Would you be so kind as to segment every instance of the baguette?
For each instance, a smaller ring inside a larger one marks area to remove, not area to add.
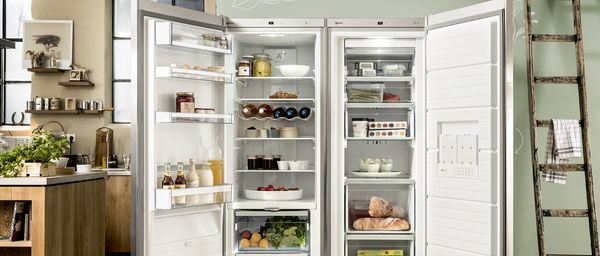
[[[360,218],[353,223],[353,228],[357,230],[370,231],[404,231],[410,229],[409,223],[405,220],[398,218]]]
[[[382,198],[375,196],[371,198],[369,206],[369,215],[374,218],[385,218],[389,217],[394,218],[406,218],[406,212],[403,208],[395,206],[390,205],[389,202]]]

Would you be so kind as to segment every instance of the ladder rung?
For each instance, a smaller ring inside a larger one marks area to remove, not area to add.
[[[542,213],[544,217],[588,217],[588,210],[586,209],[544,209],[543,208]]]
[[[534,77],[534,83],[539,84],[578,84],[579,82],[579,77],[577,76],[545,76],[541,77]]]
[[[543,127],[548,128],[552,125],[552,121],[550,120],[537,120],[537,127]],[[580,120],[579,122],[580,126],[584,123]]]
[[[532,37],[532,41],[539,42],[576,42],[578,36],[574,35],[569,35],[549,34],[533,34]]]
[[[585,165],[583,164],[540,164],[539,167],[540,167],[540,171],[559,171],[572,172],[585,171]]]

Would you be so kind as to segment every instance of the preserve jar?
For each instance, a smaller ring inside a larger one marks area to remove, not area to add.
[[[256,77],[270,77],[271,75],[271,68],[270,57],[268,54],[260,53],[254,55],[253,72],[253,76]]]
[[[186,112],[194,112],[195,108],[195,104],[194,93],[192,92],[180,92],[176,93],[176,112],[182,112],[182,104],[188,103],[192,103],[191,104],[187,104],[184,108],[191,106],[192,110],[193,111],[183,111]]]

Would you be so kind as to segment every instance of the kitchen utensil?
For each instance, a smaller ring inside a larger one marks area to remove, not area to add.
[[[77,167],[77,173],[90,173],[91,171],[91,166],[92,168],[91,164],[78,164]]]
[[[264,200],[281,201],[294,200],[298,200],[302,198],[303,191],[302,189],[289,191],[258,191],[256,190],[244,189],[246,198],[254,200]]]
[[[277,165],[280,171],[281,170],[288,170],[290,166],[289,165],[290,161],[279,161],[278,160]]]
[[[310,66],[304,65],[283,65],[276,67],[281,73],[283,76],[288,77],[302,77],[307,75],[310,70]]]
[[[394,177],[398,176],[403,173],[398,171],[382,172],[376,172],[358,171],[352,171],[352,174],[358,177],[371,178],[381,178]]]

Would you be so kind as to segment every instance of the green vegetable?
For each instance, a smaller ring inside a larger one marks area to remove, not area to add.
[[[298,237],[294,236],[288,236],[284,238],[283,238],[280,243],[279,246],[280,248],[297,247],[301,247],[303,243]]]
[[[69,143],[64,135],[58,137],[47,131],[39,130],[34,130],[32,134],[32,142],[27,144],[16,146],[11,150],[6,152],[0,153],[0,177],[13,177],[17,175],[24,162],[35,162],[42,163],[43,167],[48,167],[49,162],[63,156],[65,151],[69,148]]]
[[[277,248],[282,247],[302,247],[305,245],[306,225],[309,219],[289,216],[275,216],[267,219],[265,225],[261,227],[260,231],[264,237],[268,240],[270,244]]]

